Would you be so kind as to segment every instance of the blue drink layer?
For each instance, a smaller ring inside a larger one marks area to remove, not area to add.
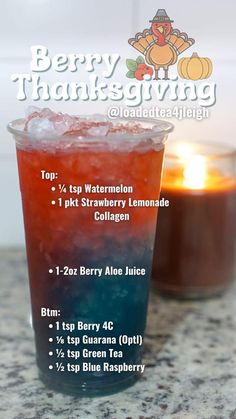
[[[143,251],[139,258],[135,255],[137,247],[137,240],[126,257],[116,259],[117,249],[110,247],[108,251],[110,257],[103,261],[98,257],[92,262],[90,256],[87,267],[98,267],[103,268],[112,266],[120,268],[125,272],[127,266],[131,268],[134,266],[145,269],[145,275],[141,276],[131,275],[104,275],[100,277],[66,277],[54,274],[48,276],[47,287],[44,291],[46,307],[48,307],[47,300],[51,309],[60,309],[61,317],[40,317],[38,310],[33,310],[34,326],[36,333],[37,361],[43,380],[51,387],[74,393],[88,393],[100,394],[116,391],[120,386],[125,387],[135,380],[140,375],[140,371],[103,371],[104,363],[111,365],[141,365],[142,345],[136,343],[138,338],[143,338],[145,327],[152,252],[148,241],[145,246],[141,245]],[[100,331],[86,330],[78,330],[69,331],[62,329],[62,322],[74,325],[76,329],[78,321],[87,324],[100,324]],[[132,339],[132,343],[120,345],[119,338],[124,335]],[[66,367],[68,363],[79,366],[80,372],[68,371]],[[78,360],[68,356],[68,351],[79,351],[80,355]],[[84,363],[93,365],[96,371],[84,371]],[[112,338],[112,343],[100,343],[99,338]],[[105,330],[107,322],[112,322],[113,330]],[[87,352],[83,353],[85,349],[97,352],[87,358]],[[123,356],[114,358],[114,353],[110,353],[110,348]],[[80,338],[80,343],[75,345],[72,338]],[[76,267],[76,255],[70,265]],[[61,363],[65,366],[64,371],[58,369]],[[94,337],[96,343],[87,344],[86,341],[94,342]],[[101,370],[97,371],[97,365],[101,365]],[[102,351],[99,356],[95,356],[98,351]],[[53,365],[53,369],[49,371],[49,365]],[[49,328],[49,324],[53,324],[53,328]],[[54,352],[51,357],[48,352]],[[52,343],[48,340],[52,338]]]

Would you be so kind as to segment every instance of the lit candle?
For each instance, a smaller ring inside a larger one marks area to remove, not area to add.
[[[162,196],[170,202],[169,207],[159,209],[158,223],[153,266],[153,280],[158,290],[165,294],[183,298],[201,298],[221,293],[233,279],[235,272],[236,206],[236,152],[221,146],[202,144],[187,144],[173,143],[167,151],[166,160],[162,184]]]

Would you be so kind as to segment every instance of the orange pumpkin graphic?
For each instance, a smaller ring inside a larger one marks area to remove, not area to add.
[[[209,78],[212,73],[212,63],[210,59],[209,58],[205,58],[199,57],[197,53],[193,53],[191,57],[182,58],[178,63],[178,72],[181,78],[191,80],[199,80]]]

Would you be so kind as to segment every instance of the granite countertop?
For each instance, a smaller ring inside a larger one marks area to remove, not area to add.
[[[214,299],[204,302],[179,302],[161,299],[152,292],[150,301],[148,323],[145,344],[145,355],[146,371],[141,380],[127,390],[112,396],[91,399],[85,398],[81,399],[56,393],[45,388],[38,379],[34,351],[33,332],[30,326],[30,311],[25,254],[23,250],[7,250],[1,249],[0,256],[1,288],[0,286],[1,315],[0,348],[1,352],[0,411],[0,418],[11,419],[51,419],[55,418],[64,419],[160,419],[236,419],[236,286],[220,299]]]

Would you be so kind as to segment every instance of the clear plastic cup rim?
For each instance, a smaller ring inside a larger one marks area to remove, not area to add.
[[[24,138],[34,141],[36,137],[38,142],[46,140],[54,141],[59,144],[61,141],[65,142],[67,141],[74,144],[78,143],[78,145],[93,145],[102,141],[107,143],[120,141],[118,143],[127,142],[139,142],[150,138],[157,141],[154,142],[161,144],[164,143],[167,136],[170,133],[174,130],[174,125],[171,123],[164,120],[147,118],[119,118],[112,120],[108,120],[108,122],[119,123],[136,122],[142,124],[145,128],[145,126],[151,130],[140,133],[119,133],[119,132],[105,136],[87,136],[83,138],[73,135],[60,135],[62,136],[51,135],[45,138],[36,136],[24,130],[25,118],[14,120],[7,125],[8,130],[15,138],[17,144],[21,144],[21,141],[17,141],[17,138]],[[82,118],[88,118],[92,120],[92,117],[87,115],[81,115]]]

